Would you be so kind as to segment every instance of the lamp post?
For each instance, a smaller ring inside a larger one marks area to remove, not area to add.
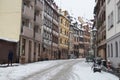
[[[92,47],[93,45],[93,53],[95,58],[96,56],[96,37],[97,29],[94,27],[92,30],[93,43]]]

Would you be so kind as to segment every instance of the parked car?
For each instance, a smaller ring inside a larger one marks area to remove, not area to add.
[[[101,66],[95,63],[93,66],[93,72],[101,72],[102,68]]]
[[[94,57],[92,56],[86,56],[86,62],[93,62]]]

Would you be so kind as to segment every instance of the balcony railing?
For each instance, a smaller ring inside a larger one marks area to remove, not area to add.
[[[43,3],[41,1],[37,0],[35,0],[35,6],[38,10],[39,9],[43,10]]]
[[[40,25],[42,24],[42,18],[39,16],[35,16],[35,24]]]
[[[35,33],[35,40],[36,40],[40,41],[41,39],[41,34],[39,33]]]
[[[26,26],[23,26],[23,31],[21,35],[28,36],[26,37],[33,38],[33,29]]]
[[[23,17],[26,17],[30,19],[34,19],[34,10],[31,8],[24,5],[23,8]]]

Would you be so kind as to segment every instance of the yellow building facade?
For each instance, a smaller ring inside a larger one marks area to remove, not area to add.
[[[13,1],[7,0],[0,0],[0,63],[4,63],[8,62],[8,55],[9,51],[12,51],[13,53],[13,62],[18,62],[18,53],[17,53],[18,51],[17,46],[19,42],[19,38],[21,25],[21,14],[22,10],[21,8],[22,4],[22,0],[11,0]]]
[[[62,59],[64,59],[68,58],[69,44],[69,29],[70,23],[68,17],[67,19],[68,13],[67,11],[60,11],[60,26],[59,30],[60,34],[59,41],[59,48],[60,54]]]
[[[20,30],[21,20],[21,9],[22,1],[20,0],[15,0],[11,1],[7,0],[0,0],[0,27],[1,25],[0,30],[0,38],[3,39],[8,39],[12,41],[16,41],[15,42],[19,41]]]

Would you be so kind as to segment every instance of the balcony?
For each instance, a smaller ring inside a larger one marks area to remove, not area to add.
[[[60,34],[60,37],[66,38],[70,37],[64,34]]]
[[[48,45],[48,47],[49,45],[50,47],[52,42],[48,40],[44,39],[43,40],[44,44]]]
[[[59,25],[59,23],[54,19],[53,18],[53,23],[56,23],[54,24]]]
[[[35,0],[35,8],[38,9],[43,10],[43,3],[41,1],[37,0]]]
[[[51,33],[52,31],[52,29],[46,26],[44,26],[43,29],[45,29],[47,31]]]
[[[34,19],[34,10],[31,8],[24,5],[23,8],[23,14],[22,12],[23,16],[23,17],[31,19]]]
[[[59,35],[58,32],[54,31],[53,30],[53,35],[59,36],[57,35]]]
[[[42,18],[39,16],[35,16],[35,24],[37,25],[41,25],[42,23]]]
[[[41,41],[41,34],[39,33],[35,33],[35,40],[40,41]]]
[[[26,36],[30,38],[33,38],[33,29],[26,26],[23,26],[23,31],[21,35]]]
[[[45,11],[44,15],[45,17],[51,21],[52,21],[52,16],[48,15]]]
[[[53,42],[53,44],[51,44],[55,47],[58,47],[58,44],[57,44]]]
[[[68,49],[68,45],[62,44],[60,44],[60,47],[63,48]]]

